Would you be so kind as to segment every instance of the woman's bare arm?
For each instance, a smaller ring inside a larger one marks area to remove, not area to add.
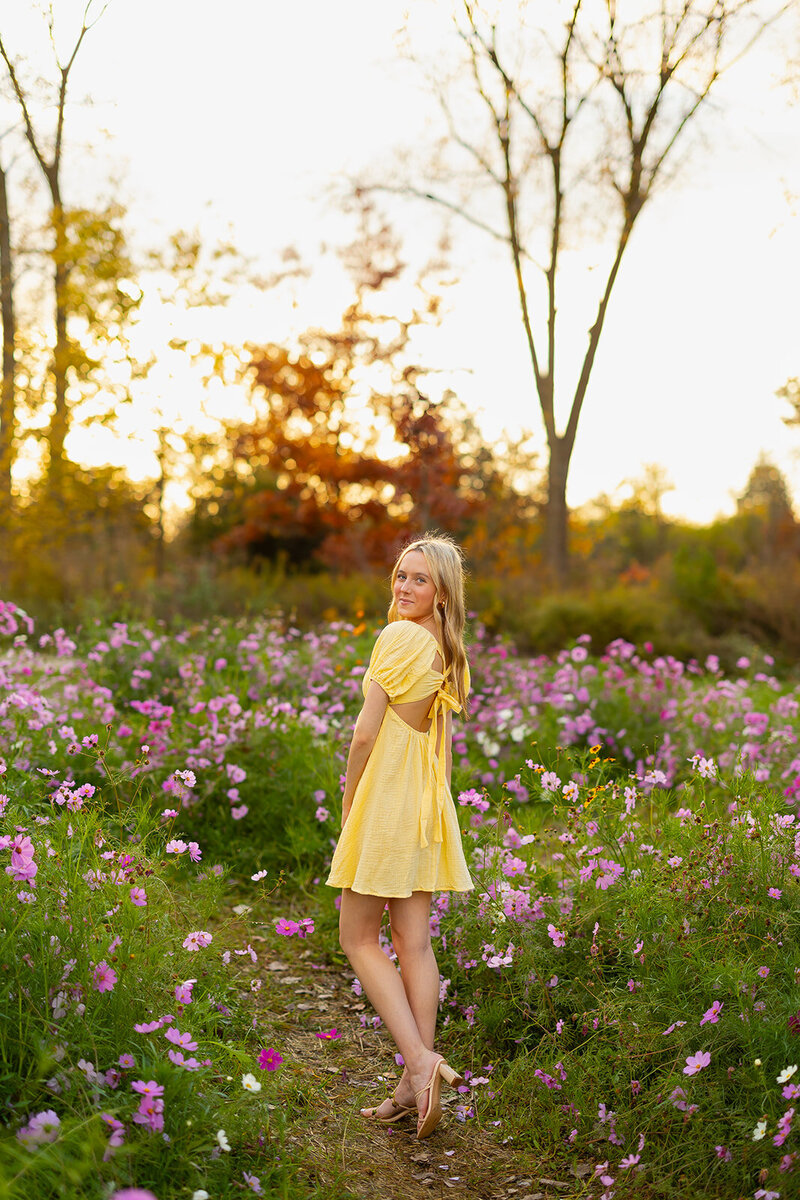
[[[342,828],[347,820],[357,785],[361,777],[378,735],[389,701],[387,693],[375,682],[371,682],[368,688],[366,699],[356,722],[348,756],[345,785],[342,804]]]

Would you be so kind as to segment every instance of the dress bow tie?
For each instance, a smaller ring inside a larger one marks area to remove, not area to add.
[[[446,714],[448,710],[457,713],[461,711],[461,705],[457,698],[445,689],[444,680],[433,699],[428,715],[431,721],[426,751],[426,781],[420,808],[419,833],[420,847],[428,846],[427,827],[431,820],[433,842],[443,842],[442,815],[447,785],[446,760],[444,739]]]

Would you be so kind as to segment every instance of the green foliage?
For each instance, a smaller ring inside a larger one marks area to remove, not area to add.
[[[561,755],[550,763],[560,778],[555,792],[541,765],[522,779],[555,819],[543,828],[529,810],[514,803],[489,807],[478,833],[472,818],[474,895],[439,904],[439,971],[447,980],[452,1044],[484,1062],[503,1063],[491,1077],[492,1102],[474,1090],[484,1118],[501,1116],[507,1133],[551,1156],[570,1153],[604,1162],[624,1195],[698,1195],[726,1197],[765,1182],[781,1191],[797,1156],[782,1160],[795,1143],[782,1135],[794,1107],[800,1021],[796,985],[800,975],[800,876],[793,818],[782,799],[744,775],[722,780],[711,762],[679,795],[611,783],[609,759]],[[521,845],[521,834],[533,824],[539,829],[535,840]],[[766,1138],[753,1137],[764,1118]],[[530,1099],[512,1107],[511,1096]],[[700,1051],[710,1056],[693,1068]]]
[[[237,1166],[258,1173],[267,1146],[267,1173],[277,1182],[286,1174],[273,1157],[282,1137],[282,1121],[271,1118],[265,1093],[251,1094],[242,1087],[242,1074],[256,1070],[251,995],[240,957],[227,966],[218,946],[231,940],[218,918],[225,871],[220,867],[186,865],[174,850],[174,822],[153,819],[148,796],[141,795],[121,804],[118,779],[112,772],[104,793],[43,778],[35,787],[12,787],[4,802],[4,859],[12,865],[34,863],[38,870],[3,873],[0,929],[3,982],[0,1006],[4,1035],[0,1052],[0,1084],[9,1129],[0,1143],[4,1196],[62,1196],[61,1178],[84,1197],[106,1196],[108,1183],[153,1186],[162,1200],[183,1195],[187,1188],[226,1180],[231,1163],[211,1156],[217,1128],[227,1130]],[[143,1096],[130,1086],[137,1080],[154,1080],[163,1091],[163,1115],[151,1126],[131,1121]],[[54,1112],[57,1118],[52,1138],[27,1131],[35,1113]],[[109,1144],[111,1117],[125,1126],[124,1145]],[[190,976],[196,977],[189,1000],[176,997],[175,988]],[[192,951],[186,936],[197,930],[214,930]],[[156,1021],[152,1032],[136,1032],[133,1024]],[[188,1036],[172,1045],[165,1035],[170,1029]],[[92,755],[102,766],[104,749]]]

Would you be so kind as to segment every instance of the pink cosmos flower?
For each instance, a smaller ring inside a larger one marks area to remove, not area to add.
[[[196,951],[209,945],[212,940],[212,935],[205,931],[195,931],[188,935],[182,944],[184,948],[190,951]]]
[[[138,1110],[133,1117],[134,1122],[148,1127],[151,1132],[163,1132],[164,1121],[163,1114],[164,1106],[163,1099],[143,1096]]]
[[[284,936],[292,936],[298,933],[299,925],[293,921],[282,918],[277,921],[275,932],[279,935]]]
[[[274,1048],[268,1048],[261,1051],[258,1057],[258,1066],[262,1069],[273,1071],[277,1069],[284,1060],[280,1054]]]
[[[723,1145],[716,1145],[715,1150],[717,1157],[723,1161],[728,1162],[732,1161],[732,1153]]]
[[[136,1080],[131,1082],[131,1089],[136,1092],[144,1096],[159,1097],[163,1096],[164,1091],[164,1087],[153,1081]]]
[[[13,867],[18,868],[23,866],[31,861],[34,857],[35,851],[32,841],[28,836],[19,835],[10,844],[11,852],[11,863]]]
[[[103,960],[95,968],[93,974],[93,984],[96,990],[101,993],[112,991],[117,981],[117,976],[114,970]]]
[[[201,1064],[196,1058],[192,1057],[186,1058],[181,1051],[175,1050],[168,1050],[168,1057],[175,1065],[179,1065],[190,1071],[198,1070]],[[206,1063],[208,1066],[209,1059]]]
[[[231,764],[226,764],[226,770],[229,778],[232,784],[237,785],[245,780],[246,776],[246,772],[239,766]]]
[[[318,1032],[314,1035],[319,1039],[324,1040],[336,1040],[342,1036],[335,1027],[328,1031],[322,1032]]]
[[[30,1118],[27,1125],[18,1131],[17,1135],[18,1139],[27,1145],[55,1141],[58,1136],[60,1125],[60,1119],[53,1110],[44,1110]]]
[[[176,1001],[185,1005],[192,1002],[192,991],[194,984],[198,981],[195,979],[190,979],[177,985],[174,992]]]
[[[163,1023],[160,1019],[149,1022],[134,1024],[134,1029],[137,1033],[146,1034],[153,1032],[162,1027]]]
[[[766,979],[770,973],[770,968],[766,966],[762,966],[758,968],[757,973],[762,979]]]
[[[199,845],[195,840],[188,843],[188,851],[190,859],[195,862],[200,862],[202,855]]]
[[[550,922],[547,927],[548,936],[550,937],[555,947],[560,948],[566,944],[566,934],[560,931]]]
[[[330,816],[329,810],[322,805],[319,805],[315,812],[315,818],[320,822],[326,821]]]
[[[776,899],[780,899],[782,893],[781,889],[773,887],[768,889],[768,894],[770,898]]]
[[[186,843],[179,839],[172,839],[167,843],[165,852],[168,854],[182,855],[188,848],[187,843]]]
[[[38,872],[38,865],[31,859],[29,860],[23,860],[16,866],[12,865],[6,866],[5,871],[15,882],[27,882],[35,887],[35,877]]]
[[[259,1195],[263,1195],[263,1190],[261,1186],[259,1178],[252,1174],[245,1171],[243,1171],[243,1176],[246,1184],[251,1188],[253,1192]]]
[[[247,805],[243,804],[239,806],[231,808],[230,812],[231,818],[237,821],[243,819],[247,814],[249,810]]]
[[[693,1075],[709,1065],[711,1060],[710,1053],[702,1051],[686,1057],[686,1065],[683,1070],[683,1074]]]
[[[107,1148],[103,1156],[103,1161],[108,1161],[112,1156],[112,1150],[124,1144],[124,1140],[125,1128],[122,1122],[107,1113],[102,1113],[100,1118],[108,1124],[110,1132]]]
[[[130,889],[130,898],[133,905],[139,907],[147,906],[147,897],[145,889],[137,886],[135,886]]]
[[[724,1005],[724,1001],[714,1001],[709,1009],[703,1015],[700,1022],[701,1026],[707,1023],[718,1023],[719,1019],[719,1015]]]
[[[188,1032],[181,1033],[177,1028],[168,1028],[165,1032],[165,1038],[175,1045],[187,1050],[197,1050],[197,1042],[193,1040],[192,1035]]]

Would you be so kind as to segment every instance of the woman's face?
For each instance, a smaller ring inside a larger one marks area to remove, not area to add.
[[[404,555],[398,568],[394,585],[394,598],[400,616],[404,619],[420,622],[432,616],[436,597],[436,591],[425,556],[420,550],[411,550]]]

